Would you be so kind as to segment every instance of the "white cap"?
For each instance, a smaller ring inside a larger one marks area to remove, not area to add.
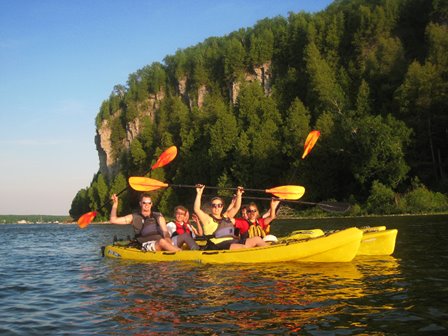
[[[277,242],[278,240],[276,236],[272,235],[267,235],[262,239],[266,242]]]

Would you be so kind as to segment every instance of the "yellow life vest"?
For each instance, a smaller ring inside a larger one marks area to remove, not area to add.
[[[257,222],[253,223],[250,223],[250,225],[248,230],[249,238],[256,237],[260,237],[264,238],[266,235],[266,233]]]

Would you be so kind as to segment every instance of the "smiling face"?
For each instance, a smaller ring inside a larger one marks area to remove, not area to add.
[[[141,213],[146,216],[150,214],[151,213],[152,203],[151,197],[147,196],[143,196],[140,201]]]
[[[184,207],[178,206],[177,208],[176,206],[174,213],[176,222],[184,222],[187,211]]]
[[[247,216],[250,222],[251,221],[255,221],[258,217],[258,209],[256,205],[251,203],[249,205],[246,210]]]
[[[218,217],[220,217],[224,205],[222,199],[218,197],[214,198],[213,198],[211,202],[211,209],[213,216]]]

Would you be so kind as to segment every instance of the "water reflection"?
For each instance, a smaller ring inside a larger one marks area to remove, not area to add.
[[[207,334],[219,331],[236,332],[243,330],[262,330],[267,333],[297,332],[305,326],[341,313],[356,300],[370,294],[365,283],[369,270],[379,273],[373,264],[366,266],[362,263],[308,264],[278,264],[243,266],[202,265],[182,263],[174,264],[170,263],[140,264],[129,262],[109,263],[113,294],[106,304],[115,321],[125,330],[138,324],[139,328],[162,332],[171,332],[180,331],[193,334]],[[380,262],[388,269],[387,274],[393,274],[394,263],[392,259],[387,262]]]
[[[401,230],[395,256],[359,256],[351,263],[300,264],[286,263],[263,265],[204,265],[192,263],[140,263],[112,260],[103,261],[109,284],[109,295],[97,303],[107,311],[113,324],[115,334],[147,334],[155,333],[191,335],[230,334],[373,335],[429,333],[434,334],[446,331],[447,310],[435,302],[446,300],[439,294],[446,291],[447,271],[441,267],[446,257],[446,248],[439,247],[444,256],[429,263],[424,251],[429,251],[417,244],[428,246],[430,237],[422,235],[410,235],[417,230]],[[435,272],[435,265],[440,271]],[[439,232],[438,237],[444,236]]]

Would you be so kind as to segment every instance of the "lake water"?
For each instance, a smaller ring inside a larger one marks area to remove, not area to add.
[[[0,335],[154,335],[158,334],[177,335],[426,335],[448,335],[448,216],[429,216],[425,217],[411,217],[275,221],[272,232],[280,236],[294,229],[339,229],[344,227],[385,225],[399,230],[394,256],[356,258],[353,262],[333,264],[301,264],[235,265],[219,266],[188,263],[140,263],[102,258],[100,248],[111,241],[113,236],[124,237],[132,232],[129,226],[91,225],[83,231],[75,225],[60,225],[54,224],[24,225],[10,224],[0,225],[0,232],[3,242],[0,246]]]

